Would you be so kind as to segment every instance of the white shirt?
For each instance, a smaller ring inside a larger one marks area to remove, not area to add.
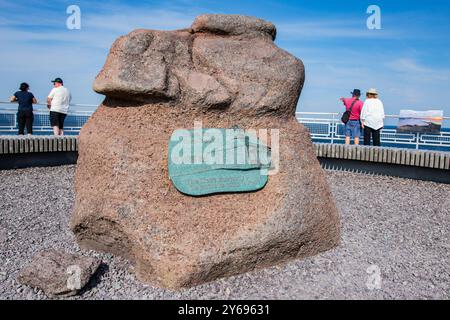
[[[68,89],[63,86],[59,86],[52,89],[48,96],[48,98],[52,98],[50,111],[58,112],[62,113],[67,114],[69,109],[69,105],[71,100],[71,95]]]
[[[365,126],[369,127],[375,130],[378,130],[384,127],[384,121],[385,115],[383,103],[377,98],[373,99],[366,99],[361,112],[361,120]]]

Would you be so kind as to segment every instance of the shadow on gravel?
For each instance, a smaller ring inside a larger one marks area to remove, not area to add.
[[[104,275],[109,271],[109,267],[106,263],[101,263],[97,270],[91,278],[89,282],[82,288],[78,294],[80,296],[94,288],[100,283],[103,276]]]

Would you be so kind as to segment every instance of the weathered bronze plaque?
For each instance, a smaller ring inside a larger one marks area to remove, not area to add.
[[[260,191],[268,182],[268,171],[270,167],[270,149],[259,141],[256,135],[246,134],[243,130],[235,129],[194,129],[192,130],[177,130],[172,134],[169,144],[168,168],[169,176],[175,187],[181,192],[188,195],[197,196],[221,193]]]

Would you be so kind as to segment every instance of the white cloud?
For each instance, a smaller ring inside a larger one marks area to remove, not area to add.
[[[101,97],[94,93],[91,88],[92,82],[105,61],[109,49],[113,42],[118,36],[128,33],[137,28],[160,29],[176,29],[189,27],[195,17],[194,13],[189,14],[189,10],[182,11],[177,9],[169,10],[154,9],[145,7],[134,7],[109,4],[104,10],[94,11],[86,9],[86,5],[81,5],[82,17],[81,30],[65,30],[65,20],[68,15],[63,11],[50,10],[37,3],[32,10],[33,14],[26,14],[34,4],[28,6],[19,3],[9,5],[8,9],[18,13],[0,17],[0,42],[5,44],[0,51],[0,73],[8,76],[2,78],[0,89],[0,101],[5,100],[17,89],[17,85],[23,81],[29,82],[35,95],[42,101],[48,92],[50,79],[59,76],[63,77],[72,91],[75,103],[98,103]]]
[[[418,62],[413,59],[407,58],[400,58],[395,60],[388,63],[387,64],[388,67],[395,71],[407,73],[429,73],[435,71],[433,70],[425,67],[418,64]]]
[[[283,40],[306,39],[322,40],[331,38],[346,39],[363,38],[367,39],[386,38],[390,38],[388,39],[403,37],[402,33],[398,31],[376,30],[368,30],[364,20],[353,22],[346,22],[345,19],[332,20],[326,19],[316,19],[312,21],[305,20],[287,23],[283,22],[276,24],[279,36],[279,38]]]
[[[98,15],[86,16],[83,21],[85,27],[94,29],[95,30],[112,31],[116,33],[127,33],[137,28],[169,30],[185,28],[190,26],[195,16],[195,14],[190,15],[185,13],[156,9],[158,10],[138,10],[140,11],[126,9],[114,14],[106,15]],[[133,18],[129,19],[131,15]]]
[[[446,68],[433,68],[424,66],[415,60],[410,58],[399,58],[391,61],[386,64],[389,69],[405,76],[413,76],[419,78],[422,82],[437,81],[450,81],[450,69]]]
[[[66,15],[64,10],[56,12],[38,1],[23,5],[0,0],[0,5],[6,4],[18,14],[0,17],[0,43],[5,44],[0,51],[0,73],[5,74],[0,83],[0,100],[6,99],[21,81],[29,81],[35,94],[42,100],[48,92],[50,78],[61,75],[70,85],[76,103],[97,103],[100,99],[91,89],[91,84],[106,58],[110,46],[116,38],[137,28],[160,29],[177,29],[189,27],[196,15],[207,11],[187,1],[152,8],[145,4],[134,7],[113,2],[103,7],[97,3],[95,12],[87,3],[81,5],[82,15],[81,30],[64,30]],[[424,33],[407,25],[403,26],[399,23],[380,31],[371,31],[366,28],[364,17],[357,21],[336,17],[328,19],[312,16],[298,21],[273,21],[277,26],[281,46],[304,60],[306,67],[306,82],[298,109],[305,111],[341,111],[340,96],[348,95],[351,90],[358,87],[364,91],[370,87],[378,87],[389,113],[396,113],[402,108],[424,108],[429,104],[438,105],[443,101],[450,101],[449,83],[450,73],[449,68],[430,67],[420,63],[414,57],[420,56],[421,47],[411,45],[414,49],[399,44],[397,51],[387,50],[381,46],[375,50],[368,50],[362,46],[346,46],[344,41],[361,41],[366,39],[389,40],[393,43],[399,39],[408,39],[416,36],[424,37]],[[324,42],[321,46],[311,45],[313,39]],[[389,26],[390,20],[384,19],[385,26]]]

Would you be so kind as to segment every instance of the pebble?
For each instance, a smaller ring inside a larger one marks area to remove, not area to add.
[[[339,247],[308,259],[292,261],[285,264],[219,280],[196,287],[178,291],[166,290],[139,282],[133,274],[130,263],[120,257],[80,249],[68,227],[74,200],[73,186],[75,166],[48,167],[0,171],[0,216],[1,226],[9,226],[4,236],[10,240],[0,245],[1,277],[9,280],[0,282],[0,299],[49,299],[41,291],[18,285],[15,279],[19,271],[39,251],[49,248],[61,249],[72,253],[81,252],[85,255],[100,258],[108,267],[87,292],[72,299],[286,299],[450,299],[450,262],[448,255],[450,236],[448,229],[450,222],[450,186],[436,183],[335,171],[327,171],[326,175],[342,216],[342,241]],[[369,290],[367,285],[373,276],[381,276],[381,289]],[[380,275],[368,273],[369,267],[376,265],[381,271]]]

